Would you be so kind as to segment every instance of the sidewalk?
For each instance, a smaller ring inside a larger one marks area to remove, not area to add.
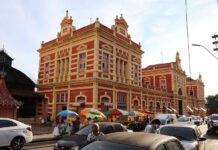
[[[48,141],[57,139],[59,138],[54,137],[52,133],[53,132],[53,128],[55,127],[49,126],[44,126],[37,124],[32,124],[33,136],[33,141],[31,142],[37,142]]]

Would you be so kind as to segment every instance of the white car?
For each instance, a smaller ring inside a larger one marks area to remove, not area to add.
[[[187,150],[205,150],[205,142],[206,138],[203,137],[203,135],[200,130],[198,126],[190,124],[170,124],[168,125],[162,126],[162,128],[160,130],[160,134],[168,135],[169,136],[173,136],[180,140],[180,141],[182,144],[186,149]]]
[[[185,116],[178,118],[178,123],[183,124],[194,124],[192,120],[192,117],[188,117]]]
[[[9,146],[14,150],[21,150],[25,143],[28,143],[32,141],[33,137],[32,128],[30,125],[26,125],[26,124],[20,122],[13,119],[5,118],[0,118],[0,147],[5,147]]]

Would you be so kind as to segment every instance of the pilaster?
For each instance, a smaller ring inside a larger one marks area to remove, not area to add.
[[[98,105],[98,82],[96,81],[94,81],[93,86],[93,108],[97,108],[96,109],[98,108],[97,103]]]

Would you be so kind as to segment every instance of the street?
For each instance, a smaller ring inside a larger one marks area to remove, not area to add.
[[[42,142],[30,143],[25,146],[24,146],[23,150],[33,150],[31,149],[38,150],[53,150],[53,148],[56,142],[56,140],[52,141],[48,141]]]
[[[214,135],[208,136],[206,134],[207,129],[207,125],[203,124],[205,125],[201,125],[200,128],[202,132],[203,135],[205,135],[203,136],[207,138],[205,145],[205,149],[208,150],[217,150],[218,148],[218,135]]]
[[[204,124],[205,125],[201,125],[200,128],[203,134],[203,136],[207,138],[205,148],[205,150],[214,150],[218,149],[218,135],[207,136],[206,134],[207,128],[208,127]],[[32,150],[30,149],[39,150],[52,150],[54,145],[55,145],[56,141],[44,141],[46,142],[42,142],[32,143],[26,144],[23,149],[26,150]]]

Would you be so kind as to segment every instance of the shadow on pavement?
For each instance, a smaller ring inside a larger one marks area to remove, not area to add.
[[[203,136],[207,139],[218,139],[218,134],[217,133],[215,134],[210,135],[204,134]]]

